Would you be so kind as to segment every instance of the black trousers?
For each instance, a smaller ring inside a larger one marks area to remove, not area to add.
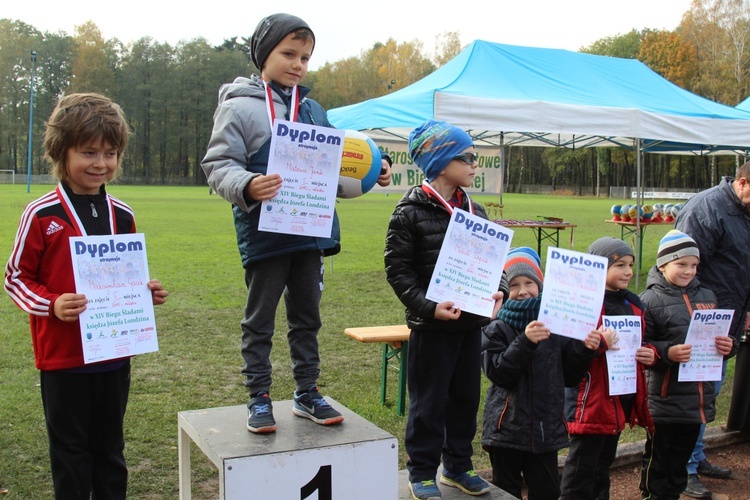
[[[492,466],[492,483],[507,492],[518,498],[522,498],[522,490],[523,482],[526,482],[528,493],[528,500],[557,500],[560,495],[560,478],[558,473],[557,456],[557,450],[544,453],[535,453],[507,448],[491,447],[488,450]]]
[[[480,397],[480,361],[481,331],[477,328],[465,332],[411,331],[408,349],[408,370],[407,381],[409,396],[409,410],[405,435],[405,447],[409,457],[407,466],[411,482],[435,479],[438,467],[442,458],[444,468],[453,473],[461,473],[473,469],[472,461],[473,449],[472,442],[477,430],[476,420]]]
[[[693,451],[700,430],[701,424],[687,424],[655,423],[654,435],[648,434],[642,459],[640,489],[643,500],[678,500],[687,485],[688,475],[686,468],[687,463]]]
[[[75,373],[59,371],[44,371],[40,373],[42,399],[46,420],[49,443],[52,475],[56,500],[117,500],[126,498],[127,480],[128,473],[124,457],[123,422],[127,404],[130,384],[130,362],[116,370],[97,373]]]
[[[561,484],[561,500],[605,500],[610,498],[610,468],[615,458],[620,433],[613,435],[571,435],[569,452],[565,462]]]

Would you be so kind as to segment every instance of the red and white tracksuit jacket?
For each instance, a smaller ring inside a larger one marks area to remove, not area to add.
[[[11,254],[6,266],[4,287],[18,307],[29,313],[33,347],[36,367],[41,370],[58,370],[84,366],[79,322],[64,322],[53,316],[54,301],[63,293],[76,293],[69,242],[69,238],[88,235],[63,185],[59,184],[55,190],[30,203],[23,212]],[[133,212],[129,206],[110,195],[106,195],[108,211],[110,234],[135,233],[135,222]]]

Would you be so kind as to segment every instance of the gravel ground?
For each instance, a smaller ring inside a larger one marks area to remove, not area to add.
[[[707,455],[709,462],[725,467],[732,468],[732,478],[724,480],[705,478],[701,478],[702,483],[713,493],[713,500],[730,500],[750,499],[750,442],[746,441],[738,443],[730,444],[717,448],[709,449]],[[612,470],[611,477],[611,500],[633,500],[640,499],[638,485],[640,478],[640,465],[630,464]],[[681,500],[690,498],[682,494]]]

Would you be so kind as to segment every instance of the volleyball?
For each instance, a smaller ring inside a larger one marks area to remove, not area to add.
[[[620,217],[621,205],[614,204],[611,208],[611,213],[613,217],[612,220],[618,221],[621,220]]]
[[[382,162],[380,150],[370,138],[361,132],[353,130],[345,130],[342,158],[337,193],[337,198],[355,198],[368,192],[376,183],[380,175]]]
[[[674,221],[674,216],[672,212],[673,212],[674,204],[666,204],[664,207],[664,221],[670,222]]]
[[[653,205],[653,213],[652,222],[660,222],[663,220],[664,210],[664,205],[660,203],[657,203]]]
[[[629,209],[628,216],[629,214],[630,219],[634,221],[638,219],[643,216],[643,212],[642,208],[637,205],[632,205]]]
[[[630,204],[625,204],[621,206],[621,220],[625,222],[626,222],[630,221],[630,217],[629,213],[631,206]]]
[[[653,208],[652,207],[648,205],[644,205],[642,208],[642,218],[645,220],[649,221],[653,218],[654,212]]]

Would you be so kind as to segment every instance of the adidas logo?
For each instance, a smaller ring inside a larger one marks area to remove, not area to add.
[[[46,231],[46,233],[48,236],[57,232],[63,230],[63,227],[61,225],[54,221],[52,221],[49,225]]]

